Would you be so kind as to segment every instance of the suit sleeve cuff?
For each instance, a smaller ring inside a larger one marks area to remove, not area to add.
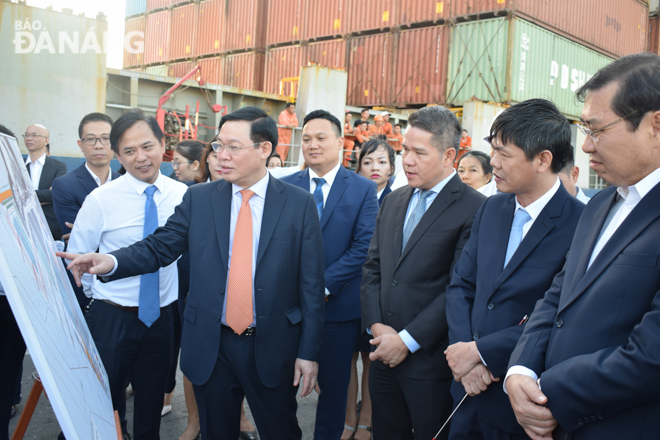
[[[508,394],[506,388],[506,382],[509,376],[516,374],[524,375],[533,378],[534,381],[537,381],[539,379],[536,373],[530,369],[520,365],[516,365],[509,368],[507,373],[505,379],[503,383],[503,389],[506,394]]]
[[[420,349],[421,347],[409,333],[409,332],[405,329],[401,331],[400,330],[399,335],[404,343],[411,353],[414,353]]]

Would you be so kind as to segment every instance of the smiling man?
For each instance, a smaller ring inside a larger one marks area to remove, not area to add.
[[[370,391],[372,400],[374,437],[380,439],[432,439],[452,410],[450,390],[452,373],[443,354],[448,342],[447,323],[445,316],[445,292],[453,269],[469,236],[476,213],[485,197],[463,183],[452,167],[459,147],[461,128],[456,116],[445,107],[435,106],[422,109],[412,114],[403,142],[403,166],[409,186],[393,191],[382,203],[364,267],[361,289],[362,331],[375,337],[371,342],[376,351],[371,352]],[[446,430],[441,438],[446,438]]]

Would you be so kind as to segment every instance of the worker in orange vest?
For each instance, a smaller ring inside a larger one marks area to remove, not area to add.
[[[386,111],[381,114],[384,122],[383,127],[384,134],[389,138],[393,135],[393,127],[391,123],[389,123],[390,113]]]
[[[369,136],[369,137],[374,138],[381,135],[385,135],[384,128],[384,121],[382,116],[378,115],[374,117],[374,124],[370,126],[368,130]]]
[[[346,135],[354,135],[356,129],[353,128],[351,124],[352,115],[350,111],[346,111],[345,117],[344,136],[344,158],[343,163],[344,167],[348,167],[350,164],[350,160],[351,152],[355,145],[354,141],[346,138]]]
[[[401,132],[402,127],[401,124],[395,124],[393,130],[393,135],[388,136],[388,143],[395,151],[398,154],[400,154],[402,150],[402,146],[403,136]],[[390,139],[395,139],[393,140],[389,140]]]
[[[298,121],[295,112],[295,103],[287,103],[285,110],[280,113],[278,121],[279,126],[278,131],[279,138],[276,150],[283,161],[286,161],[292,141],[293,128],[298,127]]]

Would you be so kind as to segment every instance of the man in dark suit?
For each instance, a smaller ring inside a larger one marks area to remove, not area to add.
[[[238,439],[242,397],[247,396],[261,439],[301,439],[301,433],[296,417],[296,392],[302,375],[304,396],[308,395],[315,385],[323,330],[324,302],[322,239],[316,204],[310,193],[270,177],[266,169],[266,161],[277,144],[277,127],[264,111],[253,107],[247,107],[222,117],[218,140],[213,146],[222,165],[224,180],[190,187],[166,225],[142,241],[108,255],[87,254],[70,263],[77,280],[81,270],[102,274],[114,273],[107,280],[112,280],[152,272],[175,261],[186,249],[190,249],[191,271],[190,290],[185,309],[181,349],[181,369],[193,384],[199,410],[202,437],[210,439]],[[70,259],[76,255],[61,253],[63,257]]]
[[[319,363],[319,385],[321,390],[317,407],[314,438],[318,440],[338,439],[343,431],[351,369],[351,360],[360,325],[360,291],[361,273],[375,225],[378,208],[377,192],[375,183],[355,173],[347,171],[340,162],[340,153],[343,147],[340,121],[327,111],[317,110],[308,114],[303,122],[302,149],[308,168],[300,172],[281,179],[314,194],[321,224],[325,265],[325,285],[326,301],[324,334]]]
[[[377,218],[376,227],[363,270],[361,293],[363,331],[375,337],[371,342],[377,349],[371,353],[370,390],[373,407],[374,437],[380,439],[432,439],[453,408],[450,392],[451,371],[443,354],[448,342],[447,323],[445,318],[446,288],[449,284],[451,271],[468,239],[476,213],[485,197],[463,183],[452,167],[460,143],[461,127],[455,115],[443,106],[423,108],[412,114],[403,143],[403,167],[410,186],[393,191],[383,202]]]
[[[29,153],[25,163],[47,222],[54,240],[60,240],[62,236],[62,231],[58,223],[53,207],[51,188],[53,181],[57,178],[66,174],[66,164],[50,157],[47,153],[47,147],[49,143],[49,132],[47,128],[41,125],[36,124],[28,127],[24,135],[23,134],[25,145]]]
[[[577,91],[578,98],[584,101],[580,129],[587,135],[582,150],[590,155],[590,167],[611,186],[595,195],[586,207],[580,220],[563,269],[555,278],[551,287],[536,307],[510,359],[505,386],[518,420],[532,439],[569,438],[577,440],[596,439],[656,439],[660,430],[660,362],[660,312],[660,255],[660,94],[660,56],[646,53],[623,57],[600,70]]]
[[[447,315],[450,345],[445,353],[456,381],[452,385],[455,406],[460,403],[466,393],[470,396],[451,419],[450,440],[466,439],[513,440],[528,438],[517,422],[501,383],[511,354],[536,303],[550,286],[554,277],[562,268],[584,205],[565,190],[558,177],[572,152],[570,124],[551,101],[533,99],[512,106],[499,115],[491,128],[489,139],[495,153],[491,161],[495,181],[501,193],[486,200],[475,218],[470,237],[453,272],[451,284],[447,291]]]

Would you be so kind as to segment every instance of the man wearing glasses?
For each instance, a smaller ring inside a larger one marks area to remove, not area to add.
[[[532,439],[568,438],[583,439],[656,439],[660,430],[660,344],[658,339],[660,332],[660,170],[660,57],[654,54],[642,53],[621,58],[600,70],[577,91],[578,98],[584,102],[580,128],[587,136],[582,147],[590,156],[590,167],[611,186],[593,197],[581,216],[564,268],[555,278],[552,286],[537,305],[511,357],[504,387],[508,394],[518,421]]]
[[[66,164],[50,157],[47,153],[47,147],[49,143],[49,132],[47,128],[41,125],[35,124],[28,127],[23,137],[27,149],[29,153],[25,163],[47,222],[54,240],[60,240],[62,236],[62,231],[57,221],[53,206],[53,202],[51,188],[53,180],[67,173]]]

